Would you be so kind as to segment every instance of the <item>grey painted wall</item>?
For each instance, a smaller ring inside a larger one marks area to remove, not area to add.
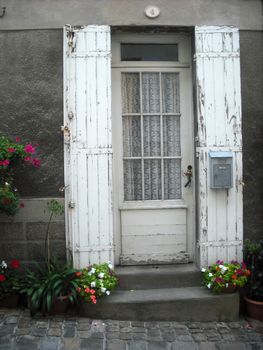
[[[23,29],[60,28],[67,23],[75,25],[96,24],[123,25],[166,25],[187,26],[202,25],[206,24],[211,25],[233,25],[243,29],[252,29],[259,30],[263,28],[262,13],[262,0],[156,0],[152,1],[146,0],[42,0],[1,0],[1,6],[6,6],[6,15],[0,19],[0,29]],[[162,15],[155,19],[149,19],[145,17],[144,12],[145,7],[152,4],[159,6]]]
[[[240,42],[241,44],[241,73],[242,95],[243,134],[243,147],[244,185],[244,233],[245,237],[256,238],[263,238],[263,149],[263,32],[241,32]]]
[[[30,141],[34,143],[38,143],[41,151],[42,166],[38,169],[27,167],[23,171],[19,171],[17,178],[17,186],[20,194],[24,196],[45,197],[60,196],[59,187],[63,186],[64,181],[63,168],[63,140],[60,128],[63,123],[63,45],[62,30],[45,30],[33,31],[20,31],[0,32],[0,78],[1,82],[0,105],[0,131],[13,138],[20,136],[23,141]]]

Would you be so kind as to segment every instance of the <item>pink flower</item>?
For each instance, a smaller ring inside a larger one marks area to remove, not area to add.
[[[35,148],[31,145],[33,144],[27,144],[24,148],[24,149],[26,153],[34,154],[35,152]]]
[[[0,165],[8,166],[10,163],[11,162],[7,159],[3,161],[0,161]]]
[[[7,150],[9,153],[13,153],[16,152],[16,149],[12,147],[8,147],[10,148],[7,148]]]
[[[32,164],[36,167],[40,167],[41,162],[40,159],[35,158],[32,160]]]
[[[16,137],[15,140],[15,141],[19,143],[21,140],[21,138],[20,137]]]
[[[32,161],[32,157],[31,156],[27,156],[23,159],[27,162],[31,162]]]

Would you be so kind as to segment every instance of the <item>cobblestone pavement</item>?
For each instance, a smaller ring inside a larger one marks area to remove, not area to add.
[[[232,322],[228,323],[218,322],[203,323],[199,322],[145,322],[102,320],[94,320],[72,316],[58,316],[44,317],[40,315],[31,318],[27,310],[14,310],[0,309],[0,349],[31,350],[109,350],[230,350],[263,350],[263,322],[242,319],[238,322]]]

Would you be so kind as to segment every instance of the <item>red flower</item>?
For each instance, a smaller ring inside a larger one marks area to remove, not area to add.
[[[15,140],[18,144],[21,140],[21,138],[20,137],[16,137]]]
[[[32,162],[32,164],[36,167],[40,167],[41,163],[40,159],[34,158]]]
[[[20,262],[18,260],[14,259],[15,260],[12,260],[10,264],[13,269],[16,269],[20,267]]]
[[[0,277],[0,282],[7,280],[6,279],[6,277],[5,276],[1,274]]]
[[[232,277],[233,280],[236,280],[237,279],[237,275],[235,274],[233,274]]]
[[[25,206],[25,205],[22,201],[19,206],[20,208],[24,208]]]
[[[5,205],[9,205],[11,202],[11,200],[10,199],[5,197],[3,200],[3,204]]]
[[[13,153],[16,152],[16,149],[12,147],[8,147],[10,148],[7,148],[7,150],[9,153]]]
[[[80,271],[78,271],[74,274],[78,277],[82,275],[82,272]]]
[[[24,148],[25,152],[27,153],[34,154],[35,153],[35,149],[31,144],[27,144]]]

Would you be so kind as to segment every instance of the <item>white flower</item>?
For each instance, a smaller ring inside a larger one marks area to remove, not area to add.
[[[226,288],[228,288],[229,284],[227,282],[226,284]]]
[[[224,265],[219,265],[219,268],[222,269],[224,268]]]
[[[106,288],[102,287],[101,290],[102,293],[105,293],[106,292]]]
[[[96,287],[96,281],[92,282],[91,282],[90,286],[92,287]]]
[[[7,267],[7,265],[5,261],[3,260],[1,264],[1,267],[6,269]]]
[[[95,273],[96,272],[95,268],[92,268],[89,272],[88,274],[91,275]]]
[[[210,271],[209,276],[210,277],[214,276],[213,275]]]
[[[224,274],[226,270],[222,268],[221,271],[222,274]]]
[[[102,272],[98,274],[98,277],[102,279],[103,278],[105,274]]]
[[[211,289],[209,288],[211,288],[211,284],[209,284],[211,283],[207,284],[207,288]]]
[[[109,261],[108,265],[109,269],[113,269],[113,266]]]
[[[107,290],[106,293],[106,295],[110,295],[110,291]]]
[[[204,272],[207,270],[204,268],[202,268],[201,271]]]

